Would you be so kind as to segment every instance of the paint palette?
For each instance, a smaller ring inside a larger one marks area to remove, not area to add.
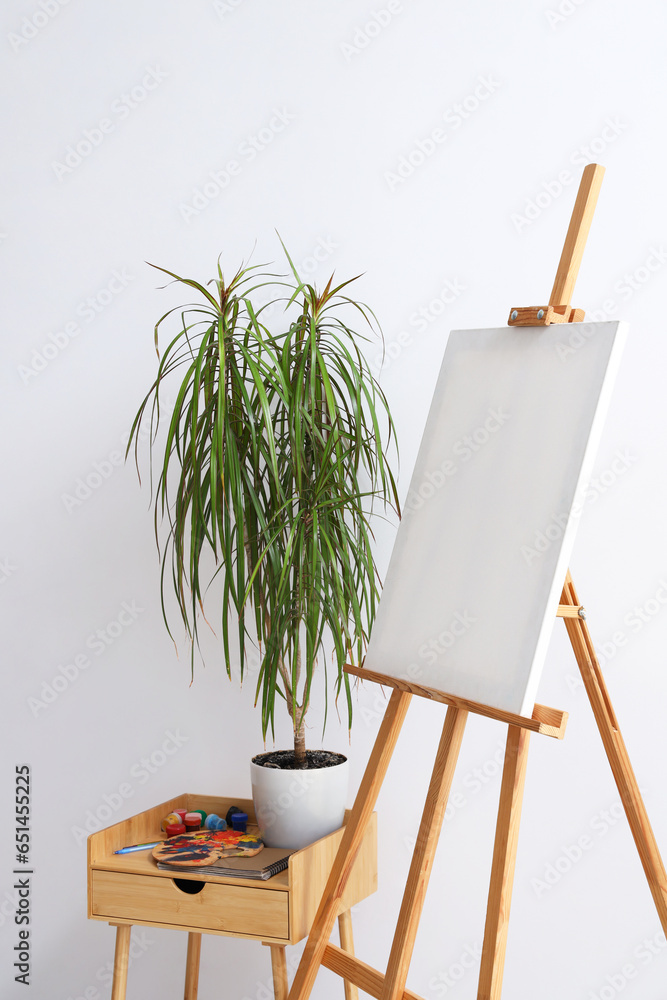
[[[263,842],[255,835],[232,830],[218,831],[204,831],[171,837],[154,848],[152,854],[155,861],[188,867],[210,865],[223,857],[252,856],[258,854],[263,848]]]

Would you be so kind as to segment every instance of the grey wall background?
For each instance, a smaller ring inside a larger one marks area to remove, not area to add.
[[[185,647],[179,661],[161,623],[149,495],[119,458],[136,408],[156,369],[151,326],[179,298],[144,261],[203,279],[213,276],[218,253],[229,272],[243,259],[278,260],[277,228],[306,273],[318,282],[365,272],[356,289],[382,320],[388,351],[380,376],[400,430],[404,494],[449,329],[502,324],[510,307],[547,300],[582,168],[593,159],[608,169],[574,301],[595,317],[628,319],[632,330],[579,534],[572,566],[659,842],[667,852],[665,733],[667,606],[664,295],[667,257],[664,174],[665,8],[657,0],[442,3],[420,0],[320,3],[231,0],[80,2],[10,0],[0,13],[5,146],[0,217],[4,327],[1,366],[3,506],[0,583],[3,614],[3,817],[0,832],[0,975],[6,1000],[27,994],[14,980],[14,766],[27,761],[33,771],[33,997],[66,1000],[109,998],[113,931],[86,918],[85,835],[95,822],[113,822],[184,790],[249,794],[248,758],[263,747],[251,687],[230,685],[215,655],[215,643],[191,687]],[[507,996],[554,998],[664,1000],[667,950],[562,626],[558,625],[538,700],[572,712],[565,742],[534,738],[529,768],[506,970]],[[429,1000],[474,998],[499,785],[502,726],[473,718],[465,740],[408,984]],[[366,962],[384,968],[442,719],[440,707],[414,704],[380,800],[380,889],[354,913],[357,949]],[[271,981],[268,950],[211,936],[203,947],[200,995],[262,1000]],[[146,928],[136,934],[127,997],[181,996],[185,937]],[[385,703],[380,690],[359,689],[351,745],[353,791],[360,780]],[[315,996],[342,996],[339,981],[322,971]],[[394,528],[378,531],[378,562],[386,566]],[[333,720],[324,742],[346,748],[347,732]],[[319,719],[312,718],[311,745],[320,745]],[[290,735],[283,719],[278,744]]]

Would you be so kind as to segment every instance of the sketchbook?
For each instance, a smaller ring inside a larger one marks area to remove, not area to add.
[[[296,849],[274,848],[265,848],[258,855],[247,857],[234,857],[222,858],[212,864],[189,869],[159,861],[157,866],[159,870],[175,872],[182,875],[187,872],[191,873],[259,880],[267,880],[288,867],[289,857]]]

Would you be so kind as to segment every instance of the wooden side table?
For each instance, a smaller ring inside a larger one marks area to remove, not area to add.
[[[88,918],[107,921],[117,928],[112,995],[111,1000],[125,1000],[132,924],[188,931],[184,1000],[197,1000],[201,933],[256,940],[270,947],[276,1000],[287,1000],[288,988],[285,948],[308,934],[342,835],[342,828],[290,856],[288,868],[265,882],[184,872],[182,876],[159,870],[150,850],[121,855],[113,852],[125,846],[161,839],[160,824],[164,817],[178,808],[200,808],[224,816],[231,805],[237,805],[247,813],[251,823],[256,820],[252,800],[183,794],[88,837]],[[350,908],[377,889],[376,819],[374,815],[355,863],[350,880],[340,903],[339,924],[341,947],[353,954],[353,941]],[[357,988],[345,981],[345,1000],[357,1000]]]

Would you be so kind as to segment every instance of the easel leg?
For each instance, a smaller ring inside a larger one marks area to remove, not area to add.
[[[286,958],[286,949],[284,945],[278,945],[270,944],[272,971],[275,1000],[287,1000],[288,994],[288,980]]]
[[[496,831],[477,1000],[500,1000],[517,848],[530,733],[525,729],[509,726]]]
[[[126,995],[127,977],[129,961],[129,954],[131,931],[131,925],[125,924],[112,925],[117,927],[111,1000],[125,1000]]]
[[[202,933],[188,932],[188,938],[186,968],[184,995],[184,1000],[197,1000],[201,944]]]
[[[350,816],[347,824],[321,901],[289,995],[289,1000],[308,1000],[335,922],[341,897],[348,880],[376,802],[412,696],[408,693],[394,689],[386,710]]]
[[[661,856],[616,718],[586,622],[580,618],[565,618],[565,624],[620,795],[664,932],[667,934],[667,876]],[[579,602],[571,577],[568,572],[561,603],[579,607]]]
[[[449,707],[447,711],[408,877],[388,963],[381,1000],[400,1000],[403,996],[417,931],[436,849],[468,713],[461,709]]]
[[[340,941],[341,948],[349,954],[354,955],[354,947],[351,914],[350,910],[346,910],[341,913],[338,918]],[[345,1000],[358,1000],[358,988],[352,983],[344,979]]]

